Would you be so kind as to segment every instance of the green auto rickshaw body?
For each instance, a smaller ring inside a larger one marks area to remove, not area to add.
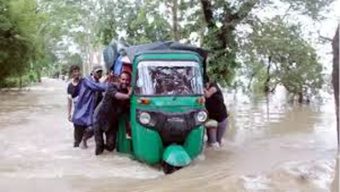
[[[203,59],[200,54],[194,51],[180,50],[154,50],[150,51],[145,51],[134,55],[132,65],[132,85],[134,92],[131,98],[130,114],[119,119],[119,128],[117,136],[117,148],[118,152],[127,153],[132,155],[136,159],[151,165],[159,164],[165,162],[173,166],[180,167],[189,165],[191,161],[201,153],[204,145],[204,128],[203,123],[206,118],[204,103],[199,102],[203,95],[203,76],[204,70]],[[186,82],[186,86],[180,82]]]

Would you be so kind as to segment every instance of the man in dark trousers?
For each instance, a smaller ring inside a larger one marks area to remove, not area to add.
[[[76,105],[80,89],[81,81],[80,67],[77,65],[72,65],[70,68],[69,75],[71,79],[67,87],[67,96],[68,94],[67,101],[67,118],[71,123],[72,121],[72,117],[71,113],[75,106]],[[75,123],[74,126],[74,147],[78,147],[79,146],[79,142],[77,141],[78,133],[77,125]]]
[[[100,155],[106,148],[108,151],[112,151],[115,149],[116,139],[116,135],[118,128],[118,120],[121,115],[129,113],[129,109],[131,92],[130,85],[131,77],[130,73],[126,72],[122,72],[119,78],[119,82],[117,83],[109,82],[108,86],[103,99],[96,109],[94,115],[94,122],[93,126],[95,134],[95,141],[96,145],[95,154]],[[105,132],[106,144],[104,142],[103,134]]]
[[[206,86],[204,90],[204,94],[206,99],[205,106],[208,112],[209,119],[215,120],[218,122],[217,129],[213,128],[209,128],[207,131],[208,138],[208,142],[209,146],[211,146],[215,148],[219,148],[223,143],[222,144],[224,134],[228,126],[228,114],[227,109],[224,103],[224,99],[223,94],[216,82],[210,81],[208,77],[205,78]]]
[[[96,106],[97,100],[97,92],[104,92],[106,89],[106,84],[100,83],[99,80],[102,76],[103,68],[99,65],[95,65],[92,70],[91,75],[84,78],[81,82],[81,84],[77,104],[76,102],[75,108],[72,119],[75,127],[75,147],[78,147],[83,138],[85,132],[88,128],[92,126],[93,122],[93,116],[94,110]],[[85,148],[87,143],[84,143]]]

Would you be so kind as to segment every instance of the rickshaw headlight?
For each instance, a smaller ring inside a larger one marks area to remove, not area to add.
[[[139,117],[139,121],[143,124],[149,124],[151,120],[151,115],[150,114],[146,112],[141,112],[143,113],[140,113]]]
[[[204,111],[199,111],[196,116],[197,121],[200,123],[202,123],[206,121],[208,116],[208,114]]]

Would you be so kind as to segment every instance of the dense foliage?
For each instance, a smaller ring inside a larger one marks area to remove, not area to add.
[[[126,1],[116,0],[66,0],[62,1],[46,0],[0,0],[0,62],[1,66],[0,77],[0,83],[8,77],[19,77],[32,72],[38,77],[42,71],[49,74],[64,73],[70,64],[81,64],[84,71],[88,71],[93,59],[90,53],[99,52],[113,39],[123,39],[130,44],[136,44],[167,40],[177,40],[202,46],[210,52],[208,71],[212,78],[217,80],[223,84],[235,85],[235,76],[244,76],[249,80],[246,84],[238,84],[250,90],[261,90],[265,92],[273,91],[277,84],[284,85],[290,92],[297,94],[308,91],[313,92],[322,86],[322,68],[311,42],[306,41],[300,22],[293,21],[291,15],[305,17],[317,22],[321,20],[323,13],[331,4],[333,0],[246,0],[242,1],[226,0],[133,0]]]

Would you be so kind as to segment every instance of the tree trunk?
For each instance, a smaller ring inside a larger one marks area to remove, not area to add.
[[[302,104],[303,102],[303,92],[302,91],[298,93],[298,103]]]
[[[177,15],[178,7],[178,0],[173,0],[172,7],[171,6],[172,10],[172,14],[173,28],[173,37],[175,41],[178,41],[179,39],[178,22],[178,13]]]
[[[339,183],[340,177],[340,153],[338,153],[336,160],[335,170],[335,174],[334,179],[332,183],[331,190],[331,192],[339,192],[340,190],[340,181]]]
[[[333,68],[332,77],[332,81],[334,92],[335,101],[336,107],[337,125],[338,137],[338,143],[340,146],[340,141],[339,119],[339,26],[336,33],[336,34],[333,40],[332,47],[333,45]]]
[[[36,69],[37,80],[40,84],[42,82],[41,77],[41,71],[38,69]]]
[[[334,179],[332,183],[332,192],[339,192],[340,190],[340,181],[339,183],[340,177],[340,138],[339,117],[339,43],[340,45],[339,36],[339,26],[338,26],[336,34],[333,40],[332,46],[333,48],[333,65],[332,82],[334,90],[335,101],[336,105],[336,113],[337,125],[338,145],[338,154],[336,160],[335,174]]]
[[[256,74],[257,73],[253,73],[250,78],[247,88],[249,89],[247,90],[250,90],[252,85],[253,80]]]
[[[265,94],[268,94],[270,92],[269,83],[271,78],[270,75],[270,73],[271,63],[272,59],[270,55],[268,58],[267,74],[267,78],[265,82],[264,89]]]
[[[20,74],[19,79],[19,89],[21,89],[23,87],[22,82],[22,76]]]
[[[248,0],[241,4],[241,6],[237,9],[233,7],[227,2],[223,5],[223,13],[221,17],[215,18],[214,13],[216,9],[220,9],[222,7],[214,7],[211,0],[201,0],[202,10],[208,31],[208,34],[204,36],[204,46],[212,51],[210,64],[211,72],[215,74],[218,79],[222,79],[224,80],[229,77],[232,77],[235,71],[234,70],[237,65],[236,58],[236,54],[238,45],[236,39],[235,31],[237,25],[241,23],[249,14],[252,9],[259,1],[253,0]],[[220,28],[216,23],[221,23],[222,25]],[[223,67],[217,66],[223,64]]]

